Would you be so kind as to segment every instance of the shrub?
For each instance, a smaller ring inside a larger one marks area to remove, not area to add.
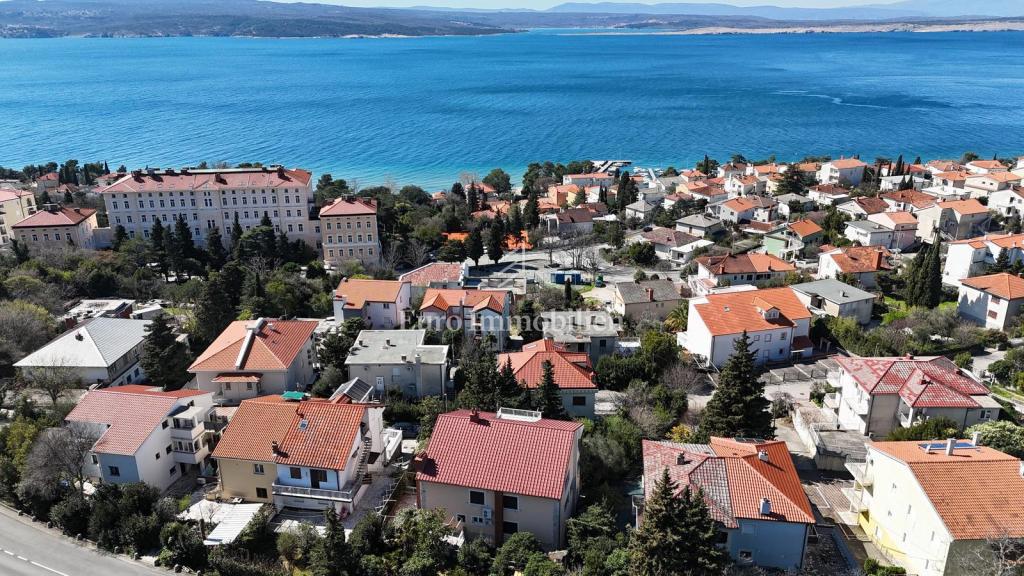
[[[160,532],[160,541],[163,548],[160,556],[162,565],[171,566],[178,564],[186,566],[194,570],[203,569],[207,564],[207,550],[198,531],[187,525],[177,522],[172,522],[165,525]]]
[[[87,534],[89,518],[91,511],[89,503],[81,494],[70,494],[54,506],[50,511],[50,518],[66,535]]]

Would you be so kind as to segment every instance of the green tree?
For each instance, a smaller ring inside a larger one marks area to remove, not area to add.
[[[474,212],[480,210],[481,208],[479,192],[475,182],[471,182],[466,193],[468,208],[470,212]]]
[[[151,383],[165,390],[177,390],[188,380],[187,368],[190,363],[190,358],[185,344],[179,341],[171,329],[166,315],[161,314],[152,319],[150,323],[146,328],[140,364]]]
[[[989,267],[988,273],[997,273],[1008,272],[1010,268],[1009,254],[1009,250],[1005,249],[1001,249],[999,254],[996,259],[993,266]]]
[[[781,180],[776,190],[776,195],[793,194],[803,195],[807,191],[807,186],[803,176],[795,165],[784,172]]]
[[[764,384],[759,380],[760,372],[756,367],[754,354],[750,349],[750,340],[745,331],[734,343],[734,352],[721,370],[716,388],[702,415],[700,430],[702,436],[774,438],[774,428],[771,414],[768,410],[770,403],[765,396]]]
[[[458,565],[470,575],[480,575],[487,574],[493,564],[493,560],[494,552],[492,548],[486,541],[478,537],[467,542],[459,549],[458,556]]]
[[[544,551],[534,534],[527,532],[517,532],[506,539],[495,555],[491,570],[491,576],[511,576],[517,571],[523,570],[533,555]]]
[[[120,224],[115,227],[114,234],[112,241],[112,250],[118,251],[121,247],[128,239],[128,235],[126,230],[123,225]]]
[[[498,263],[504,255],[505,241],[506,236],[504,226],[500,217],[493,221],[488,231],[487,242],[487,255],[493,263]]]
[[[444,262],[448,262],[461,263],[467,258],[466,243],[456,240],[446,240],[437,253],[437,260]]]
[[[501,407],[524,409],[530,409],[532,405],[529,392],[521,386],[513,371],[510,357],[501,367],[498,372],[496,406]]]
[[[930,245],[923,251],[918,254],[907,268],[904,295],[908,306],[918,306],[926,308],[936,308],[941,301],[941,246],[937,234]]]
[[[890,433],[886,440],[895,441],[922,440],[944,440],[949,438],[958,436],[960,429],[959,425],[954,421],[945,417],[937,417],[916,423],[909,427],[905,428],[897,428]]]
[[[567,538],[567,547],[566,564],[570,566],[577,566],[583,563],[586,554],[598,539],[611,539],[616,531],[616,525],[615,518],[607,501],[602,501],[587,507],[582,513],[569,519],[566,524]]]
[[[352,555],[351,549],[346,541],[344,528],[338,516],[332,507],[328,507],[325,513],[325,523],[324,536],[313,549],[310,567],[313,576],[348,576],[357,574],[357,564]]]
[[[510,176],[503,170],[499,168],[495,168],[483,179],[483,183],[488,185],[495,189],[496,193],[499,195],[508,195],[511,191],[511,183]]]
[[[540,223],[539,204],[536,192],[531,190],[526,203],[523,214],[524,224],[527,229],[532,229],[537,227]]]
[[[195,305],[195,319],[192,333],[197,348],[202,348],[208,345],[238,316],[228,290],[228,286],[220,272],[213,272],[209,277],[204,285]]]
[[[544,418],[566,420],[570,419],[564,407],[562,396],[555,380],[554,369],[553,365],[550,361],[546,360],[542,364],[542,377],[536,392],[535,403],[536,409],[541,412]]]
[[[671,332],[679,332],[686,331],[688,323],[688,303],[684,302],[669,312],[664,322],[665,329]]]
[[[206,243],[207,260],[211,269],[215,270],[219,270],[224,266],[227,261],[227,253],[224,246],[222,236],[218,227],[214,227],[208,231]]]
[[[679,486],[669,476],[667,467],[656,481],[651,493],[644,503],[643,522],[633,533],[630,542],[632,565],[630,572],[631,576],[663,576],[687,574],[685,562],[689,543],[684,540],[686,535],[681,528],[684,521],[684,511],[676,494]]]
[[[972,437],[974,433],[979,433],[979,444],[987,446],[1018,458],[1024,458],[1024,427],[1009,421],[1002,420],[998,421],[991,421],[975,425],[967,430],[967,435]]]
[[[466,244],[466,251],[468,258],[472,259],[474,263],[474,266],[479,266],[479,259],[484,255],[484,246],[482,234],[479,228],[474,228],[469,235]]]
[[[234,215],[231,230],[231,251],[235,258],[238,258],[238,252],[244,232],[239,220],[238,212],[235,212]]]
[[[150,234],[151,257],[156,264],[159,272],[166,277],[168,272],[167,232],[160,219],[156,219],[151,229]]]

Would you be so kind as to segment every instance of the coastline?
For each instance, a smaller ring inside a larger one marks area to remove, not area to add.
[[[961,32],[969,33],[1000,32],[1017,32],[1024,31],[1024,19],[1009,21],[990,21],[955,24],[891,23],[873,23],[815,26],[767,27],[753,28],[723,27],[705,27],[675,30],[658,30],[646,31],[634,28],[629,31],[613,31],[589,32],[569,35],[610,35],[614,36],[637,35],[673,36],[678,35],[760,35],[783,34],[847,34],[870,33],[938,33]]]

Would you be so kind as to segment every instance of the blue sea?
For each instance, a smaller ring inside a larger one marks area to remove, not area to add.
[[[1024,33],[844,34],[698,36],[633,34],[597,35],[560,29],[496,36],[369,39],[258,39],[224,38],[0,40],[0,165],[16,167],[53,160],[107,160],[111,166],[178,166],[207,161],[280,163],[301,166],[368,185],[390,182],[435,188],[448,185],[464,172],[483,173],[500,165],[518,178],[529,161],[626,158],[647,166],[690,165],[706,154],[723,159],[736,152],[754,158],[796,159],[807,154],[951,157],[970,149],[984,156],[1024,154]]]

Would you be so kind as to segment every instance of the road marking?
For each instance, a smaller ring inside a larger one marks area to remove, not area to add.
[[[17,555],[13,552],[5,549],[0,549],[5,554],[25,562],[59,576],[70,576],[67,574],[39,563],[19,555]]]

